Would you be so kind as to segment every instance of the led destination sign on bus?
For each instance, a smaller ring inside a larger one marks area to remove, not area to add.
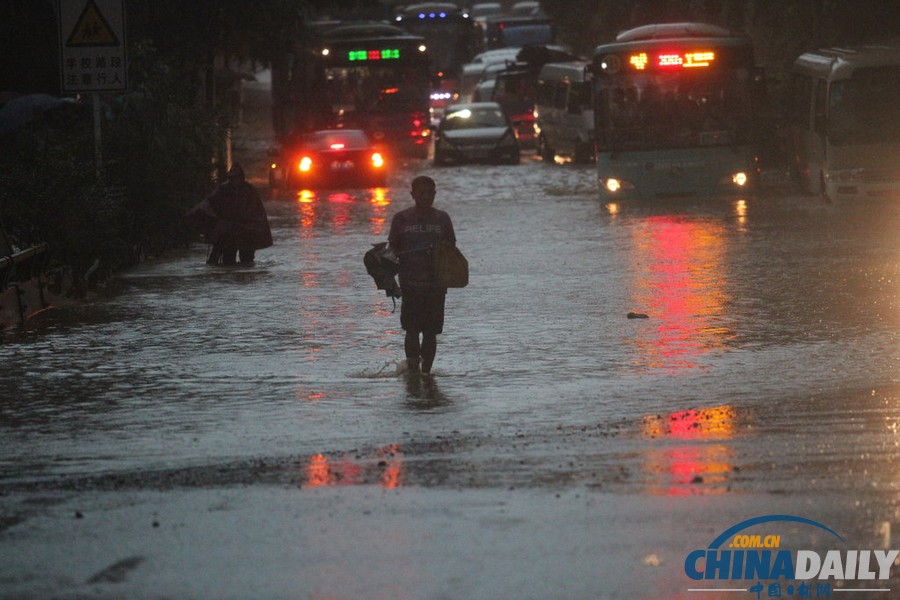
[[[385,48],[387,49],[375,50],[352,50],[347,53],[347,58],[349,62],[360,61],[395,60],[400,60],[400,49],[396,48]]]
[[[635,70],[642,71],[649,67],[664,68],[702,68],[709,67],[716,59],[715,52],[706,50],[687,52],[665,52],[650,56],[644,52],[631,54],[628,58],[628,62]]]

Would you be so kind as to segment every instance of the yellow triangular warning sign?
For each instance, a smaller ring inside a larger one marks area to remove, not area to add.
[[[98,47],[119,46],[119,40],[101,13],[94,0],[88,1],[66,43],[66,47]]]

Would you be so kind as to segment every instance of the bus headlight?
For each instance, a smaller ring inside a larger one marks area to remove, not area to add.
[[[739,187],[744,187],[748,183],[749,179],[745,172],[736,172],[732,177],[732,182]]]
[[[626,190],[634,189],[634,185],[629,182],[615,178],[609,178],[601,181],[602,186],[610,193],[614,194],[621,191]]]

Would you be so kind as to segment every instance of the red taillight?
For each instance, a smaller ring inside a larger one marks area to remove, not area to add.
[[[371,163],[374,168],[379,169],[385,167],[385,161],[383,156],[380,153],[376,152],[371,155]]]
[[[307,156],[303,156],[298,163],[298,170],[305,173],[311,171],[313,164],[313,162],[311,158]]]
[[[411,128],[409,131],[409,135],[413,138],[416,143],[420,143],[429,137],[431,132],[429,127],[430,125],[430,121],[426,113],[417,112],[412,115],[411,124]]]

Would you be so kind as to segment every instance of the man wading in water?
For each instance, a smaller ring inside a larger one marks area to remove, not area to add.
[[[437,336],[443,328],[446,288],[439,286],[435,270],[433,250],[441,241],[455,246],[456,240],[451,219],[447,213],[433,207],[436,189],[434,180],[426,176],[419,176],[412,180],[411,193],[416,205],[396,214],[392,220],[388,243],[399,259],[399,281],[402,295],[401,314],[401,326],[406,331],[404,346],[409,370],[421,370],[423,374],[429,374],[436,354]]]

